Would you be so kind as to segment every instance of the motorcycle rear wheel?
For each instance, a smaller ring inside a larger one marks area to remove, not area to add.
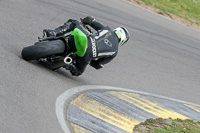
[[[40,58],[45,57],[52,55],[55,55],[64,54],[65,50],[65,43],[61,40],[52,40],[54,41],[43,42],[39,42],[34,45],[23,48],[22,52],[21,53],[22,56],[24,60],[28,61],[32,60],[36,60]]]

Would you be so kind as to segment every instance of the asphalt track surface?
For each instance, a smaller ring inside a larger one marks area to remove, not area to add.
[[[25,133],[29,132],[33,133],[44,132],[53,133],[62,131],[55,114],[55,103],[56,99],[60,94],[73,87],[84,85],[102,85],[128,88],[165,96],[194,103],[200,104],[200,32],[150,12],[123,0],[106,0],[59,0],[55,1],[51,0],[0,0],[0,58],[0,119],[0,132],[5,133]],[[20,54],[23,47],[30,45],[37,41],[37,37],[42,35],[43,28],[55,28],[65,22],[70,18],[78,19],[88,15],[92,15],[98,20],[114,28],[120,25],[124,25],[130,32],[132,36],[126,46],[120,48],[118,56],[101,70],[97,71],[89,66],[83,75],[79,77],[72,77],[66,70],[61,70],[54,72],[41,65],[36,62],[27,62],[22,59]]]

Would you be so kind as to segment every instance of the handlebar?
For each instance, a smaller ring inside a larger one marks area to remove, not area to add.
[[[43,41],[54,40],[60,37],[58,36],[54,36],[46,37],[46,36],[43,32],[43,37],[38,37],[38,39],[40,42]],[[81,20],[80,23],[81,25],[92,34],[94,33],[92,31],[89,27],[89,26],[83,23],[83,19],[81,18],[79,19]]]

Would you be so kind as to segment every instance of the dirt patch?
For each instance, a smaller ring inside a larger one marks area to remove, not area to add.
[[[167,12],[165,11],[163,11],[159,9],[146,5],[143,1],[139,0],[127,0],[135,4],[147,9],[157,13],[164,16],[174,20],[178,22],[193,28],[200,31],[200,25],[198,25],[194,23],[191,24],[191,21],[193,21],[192,19],[189,21],[175,15]]]

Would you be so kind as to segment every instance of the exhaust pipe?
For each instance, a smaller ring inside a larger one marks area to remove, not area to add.
[[[64,65],[69,65],[69,64],[73,62],[71,61],[73,61],[71,57],[67,56],[66,57],[59,59],[52,63],[51,67],[55,69],[61,67],[66,66]]]
[[[67,55],[64,59],[64,63],[67,64],[67,65],[72,63],[72,58],[68,56]]]

